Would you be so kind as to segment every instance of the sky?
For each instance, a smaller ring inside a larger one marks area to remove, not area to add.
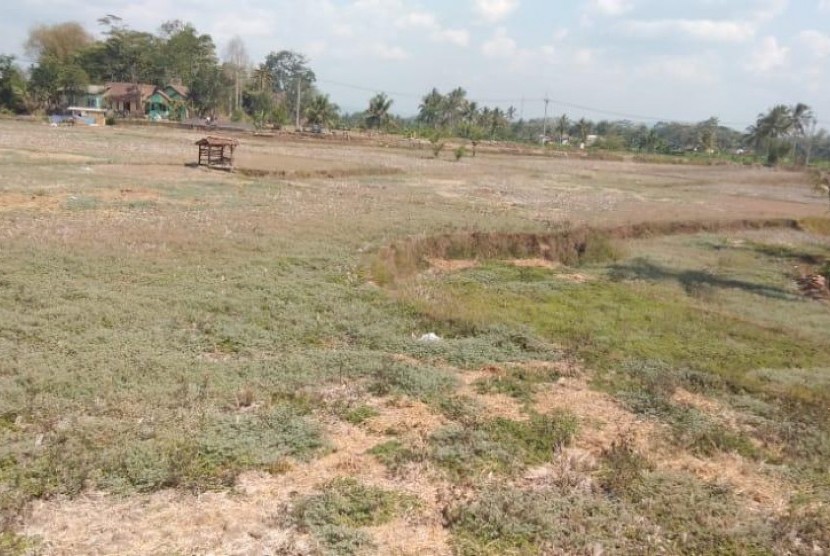
[[[472,99],[491,106],[514,107],[526,118],[542,116],[547,96],[551,115],[566,113],[572,118],[629,119],[652,123],[661,120],[696,122],[715,116],[731,127],[742,130],[773,104],[805,102],[813,108],[822,126],[830,128],[830,0],[567,0],[223,0],[74,0],[28,0],[0,5],[0,53],[14,53],[26,63],[22,45],[31,26],[77,20],[96,36],[101,32],[95,20],[106,14],[116,14],[135,30],[156,31],[165,20],[180,19],[213,36],[220,56],[231,38],[241,36],[253,62],[261,62],[269,51],[292,49],[307,54],[318,77],[318,86],[346,111],[363,110],[374,92],[386,92],[395,100],[393,111],[402,115],[415,115],[420,98],[435,86],[444,93],[461,85]]]

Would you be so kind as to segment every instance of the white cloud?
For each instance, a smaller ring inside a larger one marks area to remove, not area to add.
[[[830,11],[830,0],[820,0],[819,2],[818,9],[821,11]]]
[[[470,40],[470,35],[468,31],[464,29],[442,29],[434,32],[431,36],[432,40],[439,42],[447,42],[462,47],[468,47]]]
[[[755,10],[752,15],[753,19],[760,22],[764,22],[772,20],[784,13],[789,3],[789,0],[764,0]]]
[[[747,21],[720,21],[705,19],[665,19],[648,21],[642,20],[635,20],[627,21],[622,24],[622,29],[632,35],[642,38],[665,38],[679,35],[696,40],[708,42],[743,42],[754,37],[756,30],[755,24]]]
[[[568,37],[570,33],[569,29],[565,28],[561,28],[556,30],[555,30],[553,34],[553,38],[555,42],[560,42],[564,40]]]
[[[802,43],[809,48],[812,54],[817,58],[823,58],[830,57],[830,36],[815,30],[806,30],[799,33],[799,38]]]
[[[464,29],[452,29],[442,27],[435,15],[429,12],[416,11],[407,13],[396,21],[396,25],[401,28],[408,28],[421,29],[430,31],[430,40],[437,42],[450,43],[458,46],[465,47],[469,45],[470,36],[468,31]]]
[[[509,57],[515,54],[517,50],[517,45],[515,41],[508,36],[506,29],[499,27],[495,32],[492,38],[482,44],[481,51],[485,56],[493,58],[504,58]]]
[[[519,0],[474,0],[474,7],[479,16],[488,22],[495,23],[504,19],[519,7]]]
[[[666,78],[676,82],[694,84],[711,83],[716,80],[714,69],[717,64],[713,60],[697,56],[656,55],[636,70],[638,75],[647,77]]]
[[[589,11],[606,16],[619,16],[631,10],[633,7],[631,0],[590,0],[589,7]]]
[[[384,43],[376,43],[370,49],[371,53],[378,59],[390,61],[401,61],[409,58],[409,54],[403,48],[396,46],[391,46]]]
[[[753,54],[747,67],[750,71],[760,74],[766,74],[787,64],[790,52],[790,48],[779,44],[777,38],[770,36],[764,37],[755,53]]]
[[[438,22],[436,16],[429,12],[420,12],[416,11],[408,13],[398,20],[398,26],[402,27],[423,28],[432,29],[438,27]]]

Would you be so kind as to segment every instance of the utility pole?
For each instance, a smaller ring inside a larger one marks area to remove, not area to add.
[[[297,83],[297,87],[296,116],[295,130],[300,130],[300,122],[301,90],[301,79],[298,79]]]
[[[546,94],[544,101],[545,105],[543,126],[542,143],[543,147],[546,143],[547,135],[547,130],[548,108],[550,100]]]

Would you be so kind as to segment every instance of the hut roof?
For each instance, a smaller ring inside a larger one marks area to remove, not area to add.
[[[239,145],[238,140],[232,138],[216,136],[208,136],[196,142],[195,144],[201,146],[205,145],[210,146],[230,146],[235,147]]]

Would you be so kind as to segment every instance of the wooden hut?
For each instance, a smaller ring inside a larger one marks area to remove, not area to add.
[[[233,158],[234,152],[239,143],[236,139],[214,136],[208,136],[196,142],[199,149],[198,165],[203,165],[212,168],[216,168],[229,170],[233,170]]]

